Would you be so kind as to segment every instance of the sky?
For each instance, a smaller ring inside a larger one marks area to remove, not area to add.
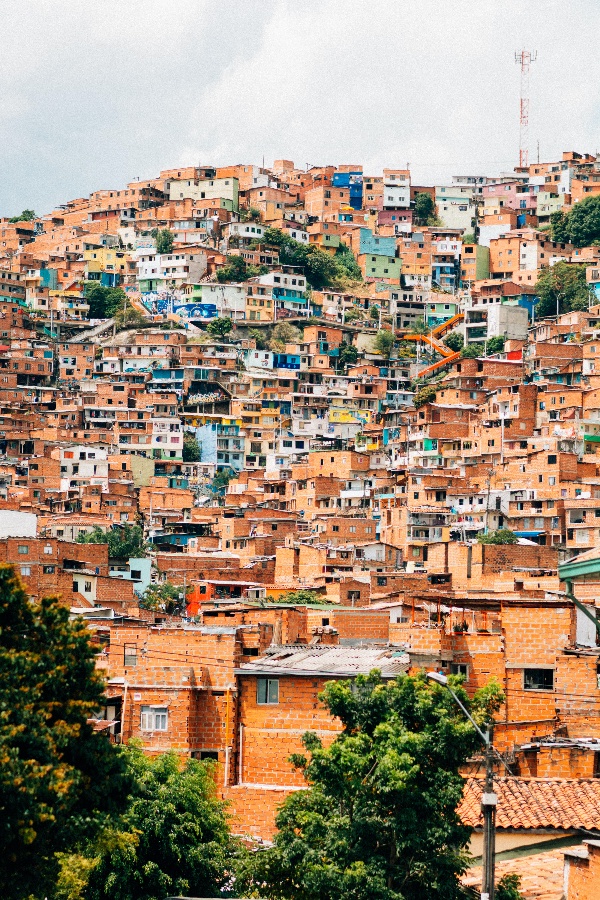
[[[600,148],[600,54],[597,49],[600,14],[599,0],[201,0],[0,0],[0,215],[13,215],[28,207],[43,215],[59,204],[101,188],[118,188],[135,179],[157,176],[160,170],[181,165],[271,164],[277,158],[292,159],[298,166],[361,163],[367,175],[379,175],[383,167],[410,167],[414,184],[442,184],[456,174],[499,174],[518,164],[520,70],[514,59],[517,49],[538,50],[530,75],[530,159],[549,160],[559,158],[563,149],[593,152]]]

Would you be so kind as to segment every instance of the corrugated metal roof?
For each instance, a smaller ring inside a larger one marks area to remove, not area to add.
[[[236,672],[240,674],[285,674],[310,675],[354,676],[358,674],[367,674],[373,669],[379,669],[384,677],[394,677],[408,670],[410,662],[408,654],[398,649],[383,648],[315,647],[298,648],[283,648],[270,655],[242,665]]]

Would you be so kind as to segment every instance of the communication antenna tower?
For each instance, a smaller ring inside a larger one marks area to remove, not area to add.
[[[515,53],[515,61],[521,66],[520,91],[520,135],[519,168],[528,167],[529,147],[528,136],[529,114],[529,76],[530,66],[537,58],[537,51],[523,50]]]

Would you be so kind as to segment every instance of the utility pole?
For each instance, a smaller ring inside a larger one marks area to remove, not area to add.
[[[529,163],[529,145],[528,136],[529,114],[529,72],[531,63],[537,59],[537,51],[523,50],[519,52],[515,52],[515,62],[519,64],[521,68],[520,87],[520,135],[519,168],[526,168]]]
[[[486,768],[485,787],[481,802],[484,828],[483,833],[484,842],[483,849],[483,871],[481,900],[494,900],[495,894],[495,817],[497,802],[497,796],[494,792],[493,779],[493,771],[494,751],[492,741],[492,727],[487,730],[485,745],[485,762]]]
[[[497,796],[494,791],[493,780],[494,749],[492,741],[493,727],[489,724],[485,734],[481,729],[457,695],[449,685],[447,676],[437,672],[428,672],[426,677],[445,687],[449,692],[466,717],[471,723],[484,744],[486,773],[484,790],[481,802],[484,824],[483,869],[482,888],[479,900],[495,900],[495,812],[497,804]]]

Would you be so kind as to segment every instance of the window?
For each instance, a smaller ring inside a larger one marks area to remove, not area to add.
[[[465,676],[463,677],[468,678],[468,665],[464,664],[452,663],[450,667],[451,674]]]
[[[27,555],[29,552],[29,546],[27,545],[18,545],[18,554],[21,555]]]
[[[279,704],[279,679],[261,678],[257,678],[257,704]]]
[[[140,729],[143,731],[155,731],[166,732],[168,729],[168,711],[166,707],[141,706]]]
[[[556,464],[557,460],[557,456],[552,454],[548,456],[548,465],[552,465]]]
[[[21,566],[20,569],[20,574],[23,576],[30,576],[31,574],[31,567],[29,566]]]
[[[133,644],[124,644],[124,665],[125,667],[137,665],[137,646]]]
[[[523,670],[524,679],[523,682],[524,690],[530,690],[534,691],[543,690],[554,690],[554,670],[550,668],[546,669],[532,668]]]
[[[44,566],[43,567],[43,574],[54,574],[55,570],[55,566],[51,565],[46,565]]]

